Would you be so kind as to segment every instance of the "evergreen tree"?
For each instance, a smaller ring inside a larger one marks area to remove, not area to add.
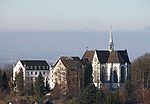
[[[106,101],[106,95],[102,89],[101,89],[97,91],[95,100],[95,104],[104,104]]]
[[[121,104],[119,93],[119,89],[117,89],[113,94],[112,98],[113,96],[112,103],[113,104]]]
[[[2,72],[0,68],[0,91],[2,88],[3,83],[2,85],[3,82],[2,79]]]
[[[24,87],[25,89],[24,85],[24,81],[23,72],[22,68],[20,68],[18,73],[16,73],[15,80],[17,93],[22,96],[23,94],[24,96]]]
[[[2,92],[5,92],[3,93],[8,94],[10,90],[8,82],[6,73],[4,71],[2,79]]]
[[[34,95],[34,87],[33,82],[30,78],[26,78],[25,83],[25,94],[28,95]]]
[[[84,90],[82,94],[81,93],[80,102],[82,104],[94,104],[95,103],[96,93],[97,93],[97,89],[94,84],[89,84]]]
[[[35,92],[34,90],[36,97],[41,98],[46,94],[44,83],[44,79],[41,73],[42,72],[40,72],[38,77],[35,82],[35,90],[34,88]]]
[[[92,66],[90,62],[84,62],[84,86],[86,89],[86,85],[87,86],[92,83],[93,83],[92,69]]]

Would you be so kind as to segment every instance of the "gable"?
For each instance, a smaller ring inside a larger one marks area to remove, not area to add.
[[[87,60],[91,62],[92,62],[94,55],[95,51],[93,50],[87,50],[84,54],[82,58],[82,59]]]
[[[56,64],[55,63],[54,69],[59,68],[65,69],[66,68],[60,59],[59,59]]]

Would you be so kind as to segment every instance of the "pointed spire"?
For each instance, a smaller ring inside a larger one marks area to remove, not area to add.
[[[109,37],[109,51],[113,51],[114,49],[114,45],[112,32],[112,24],[111,27]]]

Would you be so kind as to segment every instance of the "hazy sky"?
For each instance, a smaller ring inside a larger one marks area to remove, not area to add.
[[[108,38],[110,26],[112,23],[113,27],[113,32],[115,43],[116,49],[129,49],[129,54],[132,59],[146,52],[150,51],[149,43],[150,45],[150,0],[0,0],[0,57],[3,57],[9,54],[8,56],[28,53],[32,53],[32,55],[39,52],[43,53],[45,57],[50,54],[53,55],[57,53],[67,54],[82,55],[84,51],[87,45],[90,49],[100,48],[98,49],[107,49],[108,45]]]

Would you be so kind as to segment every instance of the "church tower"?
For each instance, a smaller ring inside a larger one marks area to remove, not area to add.
[[[112,25],[111,27],[109,37],[109,48],[108,48],[110,52],[114,50],[114,45],[112,32]]]

